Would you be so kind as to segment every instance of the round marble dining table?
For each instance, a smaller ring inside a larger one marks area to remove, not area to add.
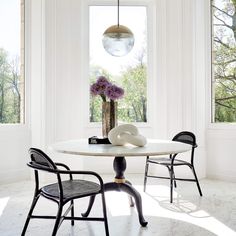
[[[105,191],[122,191],[127,193],[130,197],[130,206],[134,206],[133,198],[134,198],[138,214],[140,224],[145,227],[148,222],[144,220],[142,209],[142,201],[140,193],[133,187],[130,181],[126,180],[124,175],[126,168],[126,161],[125,157],[134,156],[132,157],[149,156],[167,155],[185,152],[191,150],[192,146],[184,143],[167,140],[149,139],[148,140],[146,145],[142,147],[132,146],[134,145],[115,146],[111,144],[89,144],[87,139],[80,139],[78,140],[72,140],[60,142],[51,145],[51,149],[56,152],[67,154],[79,155],[84,156],[92,156],[97,157],[101,156],[106,157],[113,157],[113,168],[115,172],[115,178],[113,182],[109,182],[104,184]],[[91,209],[94,202],[95,197],[91,197],[87,211],[82,215],[86,218],[89,214]]]
[[[106,156],[110,157],[119,156],[151,156],[171,154],[179,153],[184,152],[191,150],[191,145],[179,142],[167,140],[153,139],[148,139],[147,143],[144,147],[139,147],[129,144],[122,146],[114,146],[111,144],[88,144],[88,140],[84,139],[80,139],[76,140],[71,140],[59,142],[52,145],[51,146],[52,149],[57,152],[69,154],[88,156]]]

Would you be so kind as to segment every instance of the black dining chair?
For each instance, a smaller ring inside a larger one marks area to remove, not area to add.
[[[36,218],[43,219],[55,219],[54,227],[51,235],[55,236],[63,220],[70,220],[73,227],[74,223],[74,220],[96,221],[100,221],[104,222],[106,236],[109,236],[108,222],[107,219],[106,207],[104,191],[103,182],[102,178],[97,173],[90,171],[78,171],[70,170],[68,166],[62,163],[56,163],[51,160],[44,152],[39,149],[33,148],[29,149],[31,160],[27,165],[34,169],[35,183],[35,188],[33,200],[22,232],[21,236],[25,235],[30,219]],[[96,195],[101,194],[102,205],[103,213],[103,217],[84,217],[82,214],[82,217],[74,217],[74,200],[77,199]],[[34,215],[32,214],[38,200],[41,196],[58,204],[58,208],[56,216],[42,215]],[[40,184],[39,171],[45,171],[50,173],[56,176],[57,182],[40,187],[39,184]],[[63,208],[68,202],[69,206],[63,216],[62,214]],[[92,177],[97,180],[95,181],[86,180],[86,177]],[[74,175],[79,175],[83,176],[83,179],[74,178]],[[62,176],[68,176],[68,180],[62,180]],[[69,212],[71,216],[67,216]]]
[[[146,161],[145,171],[144,182],[144,193],[146,190],[147,178],[149,177],[153,178],[168,179],[170,180],[170,203],[174,202],[173,201],[173,181],[174,183],[174,187],[177,187],[176,180],[196,182],[197,186],[200,196],[202,196],[202,192],[200,186],[196,173],[194,166],[194,152],[196,147],[197,147],[195,135],[191,132],[187,131],[182,131],[174,136],[172,140],[173,141],[181,142],[184,143],[188,144],[192,146],[191,153],[191,158],[189,162],[184,160],[178,159],[175,157],[179,154],[172,154],[168,156],[170,157],[151,157],[147,156]],[[148,174],[149,166],[149,164],[156,164],[161,165],[167,167],[167,168],[169,172],[169,177],[152,175]],[[176,166],[187,166],[192,170],[194,177],[193,179],[185,178],[176,178],[175,176],[174,167],[178,167]]]

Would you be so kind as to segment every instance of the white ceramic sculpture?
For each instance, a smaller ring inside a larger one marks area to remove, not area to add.
[[[110,142],[114,145],[121,146],[119,145],[124,145],[128,143],[129,143],[136,146],[144,146],[147,142],[145,137],[139,134],[137,127],[131,124],[125,124],[116,127],[111,130],[110,131],[108,134],[108,138]]]

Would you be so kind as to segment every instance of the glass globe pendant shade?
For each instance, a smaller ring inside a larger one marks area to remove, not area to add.
[[[132,49],[134,45],[134,38],[133,34],[131,30],[125,26],[121,25],[117,24],[119,25],[114,25],[110,27],[104,32],[103,37],[102,43],[104,48],[110,55],[118,57],[124,56],[129,53]]]

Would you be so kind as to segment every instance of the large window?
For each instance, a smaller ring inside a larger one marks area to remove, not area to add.
[[[24,0],[1,0],[0,3],[0,123],[24,123]]]
[[[212,79],[213,77],[212,86],[212,122],[236,122],[236,0],[211,0],[212,16]]]
[[[92,84],[98,76],[102,75],[106,77],[117,85],[123,88],[125,92],[124,97],[118,101],[118,120],[121,122],[147,122],[147,42],[147,10],[145,6],[120,6],[120,24],[129,27],[132,31],[134,33],[135,41],[134,47],[130,53],[123,57],[115,57],[108,54],[104,49],[102,43],[102,37],[104,32],[109,26],[117,24],[117,6],[89,6],[89,45],[90,67],[90,83]],[[101,104],[102,100],[100,98],[91,96],[90,101],[90,122],[97,122],[101,121]]]

